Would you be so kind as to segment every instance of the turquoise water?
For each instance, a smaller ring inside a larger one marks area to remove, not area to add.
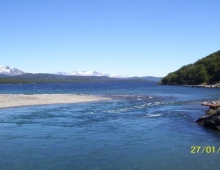
[[[157,86],[152,83],[140,82],[127,83],[113,82],[108,83],[66,84],[0,85],[0,93],[21,94],[59,93],[92,94],[111,97],[114,100],[87,103],[34,106],[0,109],[0,139],[1,143],[0,148],[0,169],[11,170],[65,169],[70,170],[108,170],[117,169],[121,170],[172,169],[216,169],[220,169],[220,153],[191,153],[191,146],[214,146],[217,150],[220,146],[220,135],[217,131],[208,130],[194,122],[209,108],[199,105],[204,101],[220,100],[220,89],[211,89],[195,88],[176,86]]]

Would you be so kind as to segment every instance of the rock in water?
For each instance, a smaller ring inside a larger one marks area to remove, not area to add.
[[[199,118],[196,122],[200,124],[201,125],[202,125],[207,128],[218,130],[220,130],[220,107],[219,103],[211,104],[206,103],[202,103],[202,105],[206,106],[210,106],[210,108],[206,113],[206,115]]]

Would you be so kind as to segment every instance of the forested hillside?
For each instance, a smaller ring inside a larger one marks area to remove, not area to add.
[[[148,82],[149,80],[148,81],[147,77],[133,78],[121,78],[123,79],[117,78],[113,78],[102,76],[67,76],[63,75],[45,74],[36,74],[26,73],[28,74],[24,74],[15,76],[10,76],[2,74],[0,74],[0,84],[22,84],[41,83],[79,83],[88,82],[86,83],[93,82],[127,82],[144,81]]]
[[[206,57],[199,60],[193,64],[186,65],[177,70],[177,71],[170,73],[161,80],[160,84],[169,85],[191,85],[208,84],[212,84],[220,82],[220,50],[216,52],[211,54]]]

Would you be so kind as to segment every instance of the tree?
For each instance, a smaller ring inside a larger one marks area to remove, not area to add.
[[[177,71],[170,73],[162,79],[161,84],[173,84],[171,85],[178,84],[182,85],[185,84],[194,84],[213,83],[220,82],[220,50],[206,57],[199,60],[193,64],[186,65],[177,70]]]

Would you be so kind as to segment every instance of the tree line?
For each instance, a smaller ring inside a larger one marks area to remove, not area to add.
[[[169,85],[190,85],[209,84],[213,84],[219,82],[220,82],[220,50],[216,52],[211,54],[206,57],[199,60],[193,64],[189,64],[182,67],[176,71],[171,73],[170,73],[161,80],[160,84]]]

